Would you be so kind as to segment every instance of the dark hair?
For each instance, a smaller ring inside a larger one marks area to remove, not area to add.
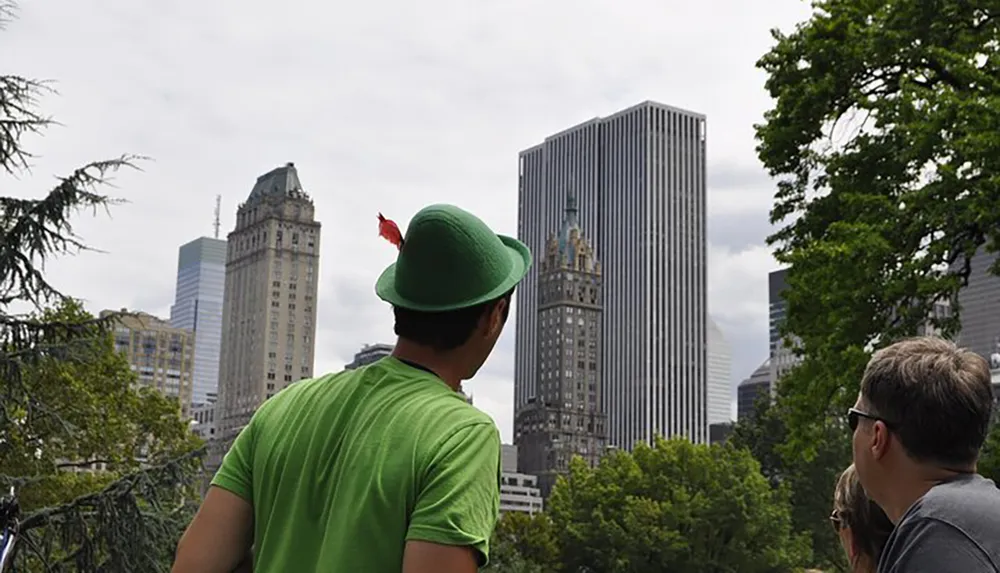
[[[501,301],[506,300],[507,304],[504,309],[502,318],[505,323],[509,314],[511,300],[513,293],[513,289],[500,297],[474,306],[451,311],[437,312],[426,312],[407,309],[397,306],[393,307],[395,319],[394,331],[396,335],[440,352],[445,352],[457,348],[468,341],[483,315],[490,311]]]
[[[972,464],[978,459],[979,451],[985,441],[992,418],[993,397],[990,368],[985,359],[944,339],[933,337],[917,337],[897,342],[875,353],[867,366],[861,382],[861,394],[871,414],[883,419],[911,457],[917,460],[945,466]]]
[[[853,546],[857,550],[852,565],[857,565],[856,561],[858,557],[864,556],[872,566],[877,565],[881,554],[894,526],[883,510],[866,495],[858,477],[853,463],[838,478],[834,492],[833,511],[830,518],[837,530],[849,528]]]

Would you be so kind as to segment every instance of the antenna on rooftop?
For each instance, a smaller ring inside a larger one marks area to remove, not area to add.
[[[214,238],[217,239],[219,238],[220,228],[221,224],[220,220],[221,212],[221,195],[216,195],[216,203],[214,213]]]

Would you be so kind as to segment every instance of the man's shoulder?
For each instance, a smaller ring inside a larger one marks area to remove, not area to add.
[[[885,565],[898,562],[908,563],[940,558],[955,564],[988,564],[1000,572],[1000,539],[995,535],[1000,528],[1000,492],[991,481],[976,475],[960,477],[934,487],[905,514],[889,539],[885,553]],[[900,571],[909,569],[880,568],[880,571]]]
[[[913,507],[912,516],[918,518],[931,518],[960,527],[966,522],[982,522],[1000,530],[1000,491],[992,481],[975,474],[961,476],[934,487]]]

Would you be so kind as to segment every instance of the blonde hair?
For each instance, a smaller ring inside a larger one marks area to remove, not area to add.
[[[855,552],[851,564],[857,566],[857,560],[863,557],[873,565],[877,564],[883,549],[894,526],[881,508],[868,498],[860,482],[854,464],[842,472],[837,481],[834,493],[833,512],[830,519],[838,530],[849,529]]]

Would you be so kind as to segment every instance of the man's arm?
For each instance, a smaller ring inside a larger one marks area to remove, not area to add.
[[[969,573],[983,571],[995,571],[994,566],[977,544],[964,533],[950,524],[931,518],[924,517],[917,520],[902,524],[903,529],[897,532],[895,541],[891,549],[881,560],[879,571],[887,573]]]
[[[475,573],[479,570],[477,555],[474,549],[469,546],[454,546],[422,541],[409,540],[405,547],[402,573]]]
[[[172,573],[234,573],[238,573],[253,563],[246,560],[254,542],[253,477],[253,457],[255,437],[255,419],[251,419],[250,423],[242,430],[227,453],[213,480],[205,499],[197,514],[180,541]]]
[[[498,430],[493,423],[476,423],[461,429],[440,444],[424,476],[407,532],[402,573],[474,573],[488,561],[489,541],[497,522],[499,509],[499,474],[500,440]]]
[[[212,485],[196,516],[182,537],[178,547],[176,560],[172,569],[172,573],[231,573],[245,562],[253,542],[253,507],[246,501],[233,493]]]

